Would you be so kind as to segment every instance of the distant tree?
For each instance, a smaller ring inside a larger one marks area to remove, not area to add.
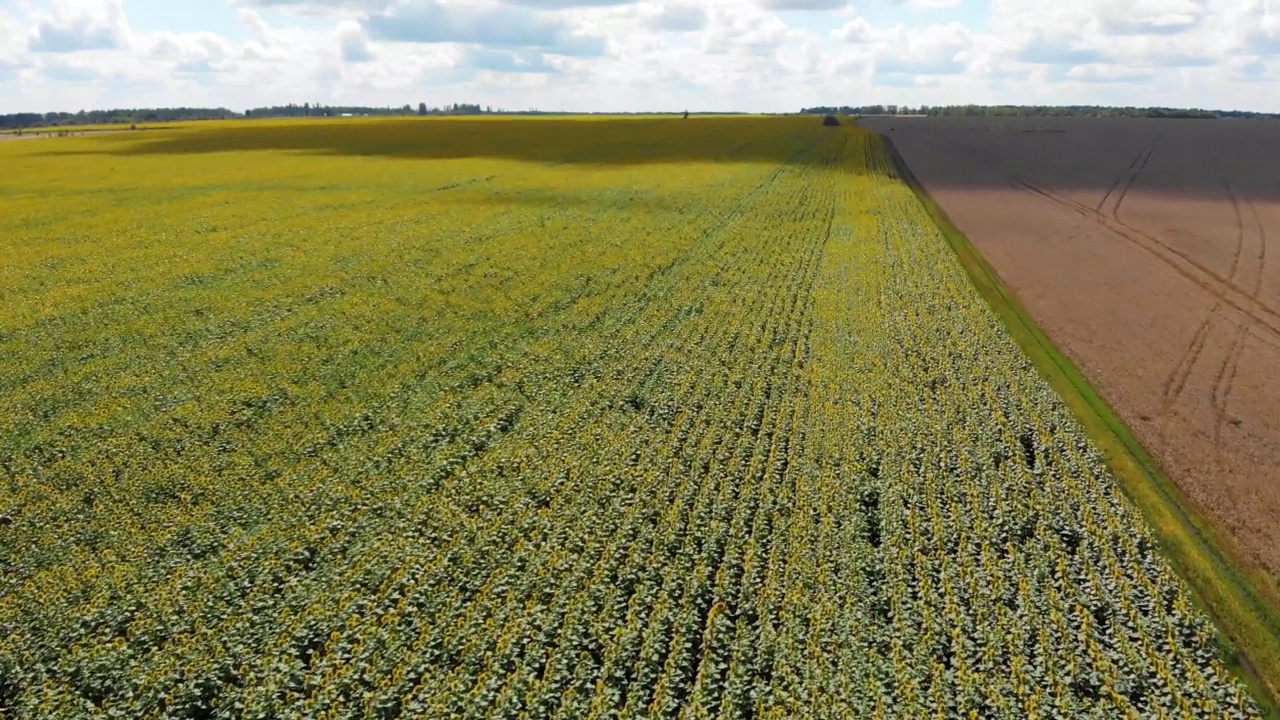
[[[423,116],[427,115],[427,107],[425,102],[420,102],[418,108],[418,115]]]
[[[304,116],[310,116],[310,102],[304,103],[303,112]]]
[[[826,114],[823,119],[823,126],[836,126],[840,125],[839,119],[836,115],[832,114]]]

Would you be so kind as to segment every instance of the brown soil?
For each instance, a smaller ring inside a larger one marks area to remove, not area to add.
[[[1079,366],[1175,482],[1255,561],[1280,575],[1280,176],[1273,168],[1280,145],[1280,123],[1266,121],[994,118],[867,118],[862,124],[890,135],[913,172],[1023,302],[1034,319]]]

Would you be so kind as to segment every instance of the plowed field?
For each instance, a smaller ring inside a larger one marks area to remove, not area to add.
[[[873,118],[863,123],[892,137],[912,171],[1024,302],[1034,319],[1074,359],[1181,488],[1273,575],[1280,569],[1280,406],[1280,210],[1280,179],[1267,159],[1280,151],[1280,124],[1249,121],[999,118]]]

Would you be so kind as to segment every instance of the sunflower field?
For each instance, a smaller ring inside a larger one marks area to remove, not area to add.
[[[0,633],[0,718],[903,718],[1253,718],[1260,710],[1224,663],[1217,635],[1070,413],[1010,339],[872,133],[801,116],[618,119],[420,119],[217,123],[0,144]]]

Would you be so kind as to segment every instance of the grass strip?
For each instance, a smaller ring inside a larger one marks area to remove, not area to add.
[[[1225,663],[1249,686],[1266,719],[1280,720],[1280,616],[1275,599],[1259,590],[1269,587],[1265,571],[1244,560],[1242,551],[1228,551],[1230,540],[1218,535],[1200,511],[1159,468],[1108,404],[1102,399],[1071,360],[1062,353],[1036,325],[1016,297],[1005,286],[998,275],[912,173],[889,137],[880,135],[898,175],[913,191],[959,258],[973,282],[1017,342],[1076,415],[1103,454],[1126,494],[1141,510],[1174,568],[1191,587],[1197,603],[1209,613],[1219,628]]]

